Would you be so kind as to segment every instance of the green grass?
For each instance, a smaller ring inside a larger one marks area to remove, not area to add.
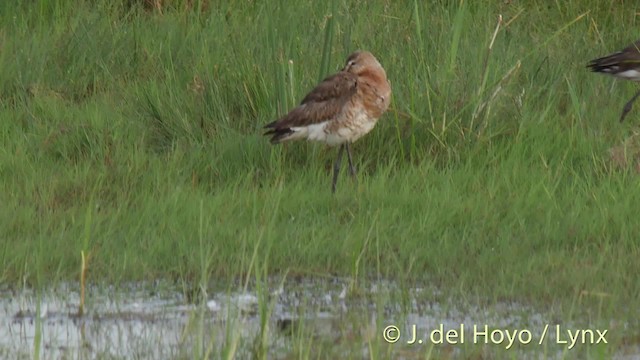
[[[125,2],[53,2],[42,0],[35,5],[0,5],[0,258],[0,280],[17,285],[25,281],[36,286],[78,279],[81,249],[91,253],[89,280],[110,282],[163,278],[191,281],[228,281],[257,273],[352,276],[357,281],[381,276],[407,284],[426,282],[463,297],[516,300],[541,305],[560,303],[569,308],[576,300],[624,317],[640,294],[640,216],[640,179],[633,170],[613,167],[606,149],[621,143],[640,118],[637,108],[622,125],[616,120],[634,85],[591,74],[583,67],[589,59],[615,51],[634,40],[638,20],[627,6],[596,1],[564,2],[396,2],[343,1],[290,3],[282,1],[220,1],[199,12],[178,5],[159,14]],[[357,185],[343,171],[335,197],[330,192],[331,163],[337,151],[317,144],[299,143],[273,147],[261,135],[261,127],[286,112],[323,76],[338,69],[348,54],[359,47],[374,52],[386,69],[393,88],[392,104],[373,132],[352,147],[361,174]],[[500,13],[504,17],[492,48],[488,49]],[[592,292],[608,295],[603,301]]]

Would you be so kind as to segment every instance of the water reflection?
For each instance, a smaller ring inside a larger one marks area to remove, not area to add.
[[[509,352],[517,358],[589,358],[591,348],[579,343],[568,353],[567,335],[554,329],[600,328],[621,329],[628,325],[620,322],[592,325],[574,320],[570,322],[516,303],[499,303],[484,307],[468,303],[432,300],[442,298],[436,289],[415,288],[404,291],[391,282],[376,282],[350,293],[348,281],[314,279],[303,281],[274,282],[274,288],[260,292],[251,289],[239,291],[207,290],[208,295],[195,303],[189,303],[183,293],[167,284],[129,284],[118,287],[92,287],[88,292],[85,317],[76,316],[79,299],[78,290],[67,284],[39,294],[26,290],[16,293],[8,291],[0,292],[0,322],[9,326],[0,326],[0,358],[32,358],[38,349],[43,358],[104,357],[166,359],[214,356],[232,351],[239,358],[248,358],[256,354],[256,342],[265,349],[267,358],[297,358],[306,354],[303,350],[322,346],[330,354],[352,358],[388,357],[409,359],[429,357],[435,351],[440,356],[467,357],[474,354],[492,358]],[[611,356],[631,359],[640,356],[637,344],[630,344]],[[397,336],[396,340],[382,337],[387,328]],[[478,331],[486,331],[486,338],[473,338]],[[537,344],[546,326],[545,344]],[[600,352],[608,358],[612,352]]]

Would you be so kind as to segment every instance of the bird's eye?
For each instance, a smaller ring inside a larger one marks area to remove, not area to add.
[[[350,67],[356,64],[355,60],[351,60],[348,62],[348,66]]]

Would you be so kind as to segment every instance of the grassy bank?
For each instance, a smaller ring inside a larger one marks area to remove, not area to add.
[[[613,165],[606,150],[623,142],[640,116],[635,110],[623,125],[616,120],[634,85],[588,73],[584,67],[588,59],[612,52],[633,41],[637,18],[622,5],[611,6],[597,1],[549,5],[543,1],[484,4],[467,2],[312,2],[290,6],[285,1],[212,3],[202,12],[179,5],[159,13],[136,5],[101,3],[58,4],[42,0],[36,5],[0,9],[0,211],[2,282],[42,284],[77,279],[81,249],[91,253],[90,279],[111,282],[152,278],[198,279],[202,276],[225,280],[255,271],[306,275],[329,274],[359,278],[374,276],[394,278],[404,283],[427,282],[460,294],[537,303],[586,301],[604,305],[612,311],[623,311],[639,295],[640,181],[631,167],[622,169]],[[352,147],[361,172],[357,185],[343,172],[335,197],[330,194],[330,168],[336,150],[305,143],[273,147],[261,135],[261,127],[298,102],[317,80],[340,67],[347,54],[359,47],[374,52],[385,67],[393,87],[393,103],[374,131]],[[489,46],[500,14],[504,16],[490,51]]]

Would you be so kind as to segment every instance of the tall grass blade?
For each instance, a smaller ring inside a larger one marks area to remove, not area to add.
[[[322,58],[319,71],[318,78],[318,82],[320,82],[326,77],[329,72],[330,61],[331,57],[332,46],[334,35],[334,16],[336,16],[332,13],[326,17],[325,34],[322,53]],[[332,1],[332,11],[333,7],[334,1]]]
[[[463,29],[465,24],[466,18],[466,9],[465,0],[460,0],[459,6],[454,20],[453,29],[453,34],[450,47],[450,52],[449,65],[448,69],[449,73],[454,73],[457,61],[458,53]]]

